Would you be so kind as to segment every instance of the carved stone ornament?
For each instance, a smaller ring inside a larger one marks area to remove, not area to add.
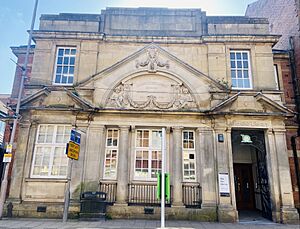
[[[164,63],[159,60],[158,56],[158,52],[157,48],[152,47],[152,48],[147,49],[147,54],[148,56],[146,60],[145,61],[141,61],[137,60],[136,63],[136,68],[143,67],[149,66],[148,67],[148,72],[154,73],[157,71],[157,67],[166,67],[168,70],[169,66],[169,62],[167,61]]]
[[[188,89],[183,84],[171,85],[172,89],[173,89],[173,93],[171,93],[171,97],[170,101],[166,102],[158,101],[158,98],[152,94],[146,95],[146,101],[135,101],[132,95],[132,84],[126,84],[122,83],[113,89],[113,93],[108,100],[106,106],[107,108],[130,109],[158,110],[178,110],[182,109],[191,110],[197,110],[197,105],[193,97],[190,93]]]

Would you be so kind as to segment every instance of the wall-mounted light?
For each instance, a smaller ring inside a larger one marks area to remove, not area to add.
[[[222,134],[218,134],[218,142],[224,142],[224,135]]]

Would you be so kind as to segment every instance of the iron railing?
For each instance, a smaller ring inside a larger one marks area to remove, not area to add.
[[[111,205],[112,205],[116,202],[116,198],[117,184],[116,182],[105,182],[101,181],[99,187],[100,185],[99,190],[101,192],[105,192],[106,194],[106,202]]]
[[[158,206],[162,203],[157,198],[157,185],[155,184],[129,184],[128,187],[128,205],[132,205],[151,206]],[[171,206],[172,194],[172,185],[171,187],[171,200],[167,201],[166,202],[166,206]]]
[[[187,208],[201,208],[202,201],[202,197],[201,188],[200,184],[196,184],[194,183],[190,184],[186,183],[182,185],[182,197],[183,203],[186,207]]]

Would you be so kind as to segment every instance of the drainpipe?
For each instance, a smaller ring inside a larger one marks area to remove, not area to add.
[[[300,138],[300,96],[298,82],[296,68],[295,60],[294,45],[293,37],[289,37],[289,43],[290,47],[289,52],[289,57],[291,69],[291,74],[293,87],[294,95],[295,102],[297,115],[296,114],[296,119],[298,126],[297,131],[297,135],[292,136],[291,139],[291,143],[293,154],[293,155],[296,177],[298,189],[299,203],[300,204],[300,177],[299,164],[297,152],[297,146],[296,141],[299,136]],[[298,211],[300,214],[300,206],[298,207]]]

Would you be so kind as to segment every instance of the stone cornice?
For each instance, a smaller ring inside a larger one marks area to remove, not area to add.
[[[275,43],[279,40],[280,36],[276,35],[260,35],[250,34],[212,35],[206,35],[195,37],[170,37],[148,36],[112,36],[101,33],[87,32],[80,32],[58,31],[44,31],[36,30],[33,34],[33,40],[44,39],[64,39],[95,40],[101,40],[107,42],[118,42],[151,43],[164,43],[168,44],[172,43],[185,44],[213,43],[226,42],[240,42],[263,43]]]

